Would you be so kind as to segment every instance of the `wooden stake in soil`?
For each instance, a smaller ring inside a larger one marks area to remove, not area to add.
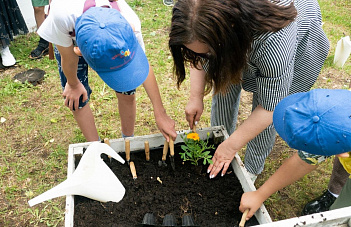
[[[144,143],[145,147],[145,151],[146,161],[149,161],[150,160],[150,156],[149,143],[150,142],[146,141]]]
[[[133,161],[132,161],[129,163],[131,172],[134,180],[137,179],[136,169]]]
[[[239,224],[239,227],[244,227],[245,225],[246,219],[249,209],[246,209],[243,214],[241,220]]]
[[[111,146],[108,138],[106,138],[103,140],[103,144],[104,143],[108,145]],[[110,164],[112,159],[111,156],[108,156],[108,157],[110,161]]]
[[[130,162],[130,141],[131,140],[127,139],[125,141],[125,146],[126,160],[129,166]]]

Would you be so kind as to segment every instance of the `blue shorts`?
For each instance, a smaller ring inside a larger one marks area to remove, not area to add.
[[[88,102],[90,100],[90,96],[92,92],[88,82],[88,64],[82,56],[79,56],[78,66],[77,71],[77,76],[80,81],[84,86],[87,91],[88,98],[84,103],[82,100],[82,95],[79,100],[79,108],[81,108],[85,106]],[[58,66],[62,89],[64,90],[65,86],[66,86],[67,80],[62,70],[61,63],[61,57],[59,52],[55,46],[54,50],[55,56]],[[134,95],[136,91],[134,88],[133,90],[125,92],[123,92],[115,91],[115,92],[126,95]]]

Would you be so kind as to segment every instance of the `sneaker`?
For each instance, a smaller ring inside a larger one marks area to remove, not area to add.
[[[332,195],[329,191],[330,190],[326,190],[321,196],[307,203],[303,209],[302,214],[303,215],[307,215],[321,212],[328,211],[330,207],[334,202],[336,199],[336,197]]]
[[[2,60],[2,65],[6,67],[12,66],[15,65],[16,61],[16,60],[10,51],[10,50],[8,46],[7,47],[3,49],[0,53]]]
[[[45,40],[41,38],[40,39],[40,40],[37,47],[31,53],[29,57],[29,58],[33,59],[37,59],[41,58],[49,53],[49,43]]]
[[[163,4],[167,6],[174,6],[174,1],[172,0],[163,0]]]

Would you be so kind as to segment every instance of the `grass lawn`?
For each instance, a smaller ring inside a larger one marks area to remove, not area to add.
[[[17,66],[0,72],[0,189],[0,226],[64,226],[65,198],[63,197],[44,202],[34,207],[29,207],[27,201],[55,186],[66,179],[67,153],[69,144],[84,142],[84,138],[76,124],[70,111],[63,104],[62,92],[58,75],[56,61],[48,59],[48,56],[36,61],[28,59],[29,52],[35,48],[39,39],[36,34],[32,33],[25,36],[17,37],[10,48],[17,60]],[[189,129],[185,118],[184,110],[189,94],[189,80],[187,79],[178,91],[172,75],[172,60],[168,47],[168,34],[172,8],[164,6],[160,0],[126,0],[137,12],[142,22],[143,34],[147,55],[156,75],[166,112],[176,121],[176,130]],[[320,0],[324,23],[323,27],[330,41],[331,49],[320,76],[314,88],[348,89],[350,83],[351,67],[351,59],[347,61],[343,68],[338,68],[333,65],[334,53],[337,42],[342,36],[350,35],[351,27],[350,13],[351,5],[350,0]],[[319,168],[296,183],[274,194],[265,203],[272,220],[280,220],[297,216],[306,202],[322,193],[327,187],[332,165],[332,159],[322,164]],[[90,84],[93,90],[90,104],[93,110],[98,130],[101,138],[121,138],[119,115],[117,109],[117,99],[112,90],[105,85],[95,72],[90,70]],[[134,135],[145,135],[159,133],[154,118],[151,103],[144,89],[140,87],[137,91],[137,120]],[[284,159],[292,155],[293,151],[278,137],[273,151],[267,160],[264,172],[257,178],[256,187],[260,186],[281,164]],[[17,83],[12,80],[15,74],[32,68],[39,68],[47,71],[43,83],[37,86]],[[251,94],[243,92],[238,125],[247,117],[250,111]],[[208,127],[210,123],[210,115],[211,95],[206,95],[205,100],[205,108],[199,127]]]

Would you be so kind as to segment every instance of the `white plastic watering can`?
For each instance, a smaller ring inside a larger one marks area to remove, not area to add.
[[[93,142],[86,150],[73,174],[64,181],[55,187],[28,201],[29,205],[33,206],[44,201],[61,196],[68,195],[79,195],[99,201],[104,202],[112,201],[115,202],[119,202],[123,197],[125,193],[125,189],[114,173],[111,170],[104,162],[101,158],[101,154],[104,153],[110,156],[123,164],[125,163],[124,159],[117,154],[110,146],[104,143],[97,142]]]

